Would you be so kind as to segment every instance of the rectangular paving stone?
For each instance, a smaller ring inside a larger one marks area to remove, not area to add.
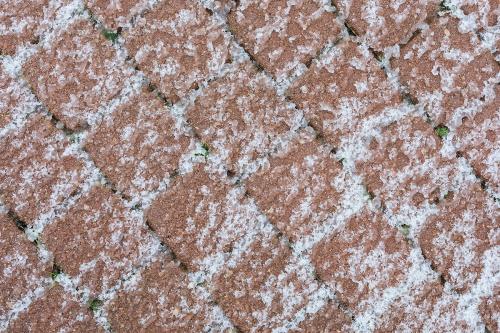
[[[0,3],[0,55],[14,55],[17,47],[24,44],[37,43],[37,40],[41,33],[40,28],[42,22],[44,18],[44,11],[49,10],[49,0],[36,0],[27,2],[23,0],[2,0]]]
[[[360,136],[374,125],[368,122],[382,115],[392,112],[402,104],[402,98],[400,92],[390,84],[382,68],[366,46],[361,46],[348,39],[342,41],[330,50],[322,59],[314,61],[309,71],[292,84],[287,93],[295,104],[305,112],[305,117],[315,129],[321,133],[328,142],[337,147],[344,141]]]
[[[291,329],[290,332],[312,333],[323,332],[348,332],[352,331],[351,324],[351,318],[332,301],[325,304],[318,312],[312,314],[308,314],[305,320],[300,323],[296,329]]]
[[[0,194],[5,205],[16,213],[25,223],[31,223],[43,213],[47,213],[61,203],[67,198],[79,190],[87,174],[83,161],[73,152],[69,148],[69,142],[62,132],[57,129],[46,117],[40,114],[34,114],[28,120],[24,127],[17,131],[10,131],[0,141]]]
[[[25,312],[21,313],[17,319],[10,323],[7,331],[11,332],[104,332],[103,328],[98,326],[93,318],[90,309],[86,308],[75,300],[60,285],[55,285],[46,292],[43,296],[32,303]]]
[[[201,260],[209,256],[223,253],[228,257],[233,247],[256,222],[261,217],[245,202],[243,189],[233,188],[222,179],[212,179],[213,176],[204,171],[203,165],[198,165],[188,174],[176,176],[167,190],[156,199],[148,210],[147,215],[148,223],[175,254],[180,261],[184,263],[191,269],[195,270],[200,268]]]
[[[129,26],[133,18],[145,10],[149,9],[151,1],[149,0],[116,0],[112,1],[106,0],[84,0],[86,7],[91,11],[93,16],[99,20],[106,28],[115,32],[119,29]]]
[[[16,226],[15,222],[11,219],[5,213],[1,212],[0,215],[0,314],[0,322],[7,318],[8,312],[14,309],[16,302],[20,301],[26,296],[34,295],[37,289],[43,289],[49,282],[52,264],[44,261],[38,256],[36,245],[28,241],[27,236],[20,230]]]
[[[437,14],[439,7],[440,0],[422,0],[414,1],[410,0],[394,1],[390,1],[342,0],[333,0],[334,4],[345,17],[346,22],[356,35],[362,36],[370,46],[376,50],[381,51],[388,47],[403,43],[411,37],[412,33],[416,31],[420,25]]]
[[[247,51],[255,57],[256,61],[276,77],[287,75],[298,66],[308,64],[319,52],[325,45],[340,39],[341,27],[334,12],[334,8],[323,1],[305,1],[301,0],[290,2],[284,0],[272,1],[247,1],[238,1],[237,6],[231,10],[228,16],[228,22],[235,36],[243,45]]]
[[[186,117],[196,132],[215,155],[223,160],[231,171],[238,173],[243,173],[251,170],[254,162],[276,147],[278,142],[293,130],[299,128],[301,121],[301,113],[297,111],[286,101],[284,97],[278,96],[270,79],[260,72],[249,62],[245,62],[223,77],[210,83],[201,95],[197,97],[194,103],[187,108]]]
[[[443,198],[446,193],[453,190],[455,184],[454,179],[460,177],[461,172],[454,157],[452,159],[440,155],[442,142],[431,125],[426,122],[419,114],[413,114],[383,127],[379,133],[371,137],[362,156],[356,163],[356,170],[361,175],[369,193],[374,196],[380,198],[383,204],[391,213],[395,214],[422,209],[437,202]]]
[[[335,177],[340,174],[342,167],[333,157],[329,148],[320,144],[312,133],[306,129],[299,134],[285,149],[272,155],[266,163],[255,173],[251,176],[246,184],[247,191],[267,217],[276,227],[294,241],[303,236],[308,234],[318,225],[329,217],[339,208],[340,195],[344,189],[337,188],[334,184]]]
[[[87,17],[82,17],[75,20],[51,41],[51,43],[40,48],[23,66],[23,74],[33,89],[35,94],[48,109],[52,113],[68,127],[73,130],[79,130],[89,127],[99,108],[104,106],[120,93],[124,85],[124,81],[132,75],[132,69],[119,58],[111,42],[104,37],[97,28],[92,25]]]
[[[130,54],[137,63],[139,67],[167,98],[171,102],[175,103],[202,82],[210,77],[216,76],[228,58],[229,54],[229,35],[224,32],[222,25],[197,2],[191,1],[174,0],[176,1],[162,1],[144,15],[138,18],[134,28],[124,32],[125,44]]]
[[[438,211],[427,219],[419,237],[419,242],[425,257],[429,259],[437,271],[441,273],[454,289],[461,292],[470,290],[482,275],[484,270],[485,254],[494,255],[494,248],[500,246],[500,239],[498,233],[498,226],[500,222],[500,208],[498,204],[490,199],[484,191],[477,184],[446,199],[438,205]]]
[[[318,285],[309,272],[309,275],[293,266],[288,265],[292,261],[291,252],[284,240],[278,237],[277,233],[267,233],[258,236],[241,255],[238,260],[228,264],[214,277],[212,291],[213,296],[234,325],[244,332],[270,332],[275,328],[281,327],[286,322],[294,319],[298,312],[308,303],[311,293],[318,289]]]
[[[486,180],[488,186],[496,193],[500,193],[500,156],[497,154],[500,149],[499,137],[500,129],[500,113],[498,112],[500,104],[500,87],[498,84],[495,89],[496,93],[487,101],[478,107],[476,113],[462,118],[459,125],[454,130],[454,134],[452,141],[455,147],[471,164],[474,170],[482,179]]]
[[[26,118],[28,114],[34,112],[37,108],[39,106],[34,97],[30,92],[28,88],[21,83],[6,72],[2,66],[0,66],[0,133],[3,133],[2,129],[13,122],[19,124]]]
[[[192,290],[188,288],[189,282],[186,272],[182,271],[179,266],[166,256],[160,256],[157,260],[140,273],[132,285],[118,291],[116,295],[109,303],[105,304],[111,326],[115,332],[212,332],[231,332],[220,327],[221,323],[217,322],[217,318],[213,314],[213,308],[200,299]]]
[[[373,293],[380,293],[404,280],[407,271],[410,264],[407,258],[409,254],[409,247],[397,229],[389,225],[383,216],[379,213],[364,210],[348,220],[343,228],[332,236],[322,241],[313,248],[312,261],[321,280],[326,282],[334,287],[340,301],[353,309],[364,300],[373,297]]]
[[[89,288],[90,295],[95,296],[113,286],[124,274],[128,273],[148,257],[150,245],[154,241],[140,215],[129,210],[124,204],[120,197],[102,186],[96,186],[78,200],[67,212],[45,228],[42,236],[42,240],[49,250],[53,253],[55,261],[62,271],[72,277],[76,278],[79,286]]]
[[[499,324],[500,318],[499,319],[500,309],[500,291],[497,286],[495,289],[495,293],[492,297],[484,298],[482,302],[479,307],[479,311],[487,329],[491,332],[497,332],[499,328]]]
[[[158,97],[153,93],[142,90],[116,107],[111,115],[103,120],[95,129],[85,143],[85,147],[96,164],[117,188],[130,196],[140,198],[149,193],[157,190],[161,182],[177,169],[182,154],[186,153],[192,139],[180,128],[176,124],[175,120],[168,109]]]
[[[311,258],[320,279],[332,287],[339,301],[352,311],[357,321],[370,327],[377,332],[391,332],[398,331],[407,325],[406,330],[413,331],[419,331],[420,321],[413,319],[432,310],[433,303],[440,293],[438,280],[421,283],[409,286],[410,293],[402,297],[397,297],[385,307],[376,304],[377,322],[364,322],[365,313],[379,300],[385,297],[389,297],[405,284],[410,277],[412,262],[410,255],[410,247],[398,230],[390,225],[380,212],[372,212],[366,209],[350,218],[333,236],[320,241],[313,249]]]
[[[418,101],[436,124],[442,123],[446,124],[453,116],[458,108],[468,107],[473,101],[484,97],[495,83],[500,82],[499,65],[490,51],[482,47],[478,36],[473,32],[461,32],[458,19],[448,16],[444,16],[436,19],[407,44],[401,47],[399,58],[391,59],[391,66],[399,75],[400,80],[408,89],[409,94]]]

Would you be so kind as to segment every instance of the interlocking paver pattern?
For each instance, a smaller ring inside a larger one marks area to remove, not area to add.
[[[498,1],[490,0],[333,0],[137,0],[68,0],[0,1],[0,332],[265,332],[497,332],[500,322],[499,158],[500,88]]]

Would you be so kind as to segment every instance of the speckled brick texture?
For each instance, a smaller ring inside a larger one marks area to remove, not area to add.
[[[0,0],[0,332],[203,332],[212,333],[457,332],[472,333],[497,332],[500,326],[500,143],[500,70],[500,2],[493,0],[189,0],[38,0],[34,1]]]

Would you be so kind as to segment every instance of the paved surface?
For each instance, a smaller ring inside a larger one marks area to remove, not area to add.
[[[0,0],[0,331],[25,332],[498,332],[500,321],[500,145],[499,2],[495,0],[426,0],[410,1],[318,0],[274,1],[185,0]]]

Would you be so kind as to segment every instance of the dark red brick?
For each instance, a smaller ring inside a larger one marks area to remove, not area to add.
[[[108,119],[103,120],[86,142],[85,147],[97,165],[117,188],[129,195],[140,197],[150,192],[157,190],[161,182],[177,169],[182,154],[186,153],[191,141],[187,134],[178,129],[174,119],[165,105],[152,93],[141,91],[116,108]]]
[[[18,131],[10,131],[0,142],[0,190],[2,199],[8,208],[14,211],[27,223],[31,223],[43,213],[47,213],[58,205],[80,188],[86,174],[84,165],[77,155],[69,150],[69,142],[61,131],[57,130],[46,117],[38,114],[31,116],[23,128]]]
[[[189,1],[175,0],[173,1],[162,1],[151,10],[138,19],[133,29],[124,32],[125,44],[130,53],[141,69],[170,101],[175,103],[186,95],[193,87],[212,76],[216,76],[221,69],[228,57],[229,36],[225,33],[220,23],[214,18],[197,2]]]
[[[241,1],[230,13],[228,17],[229,24],[235,35],[262,66],[276,76],[286,75],[298,66],[310,62],[327,43],[334,42],[340,38],[341,27],[334,13],[334,8],[321,1],[300,1],[288,2],[284,0],[276,1]]]
[[[97,186],[84,195],[61,217],[45,228],[42,239],[54,256],[55,261],[65,273],[72,277],[78,278],[78,285],[89,288],[91,295],[96,295],[114,286],[118,279],[125,275],[147,258],[153,238],[149,233],[140,215],[134,213],[125,207],[120,197],[103,187]]]
[[[79,18],[70,24],[65,30],[55,37],[51,44],[38,50],[23,66],[24,75],[39,99],[50,111],[68,127],[73,130],[85,128],[92,122],[92,117],[96,117],[99,107],[104,106],[119,94],[124,85],[123,81],[132,75],[132,70],[118,56],[112,45],[87,18]]]

